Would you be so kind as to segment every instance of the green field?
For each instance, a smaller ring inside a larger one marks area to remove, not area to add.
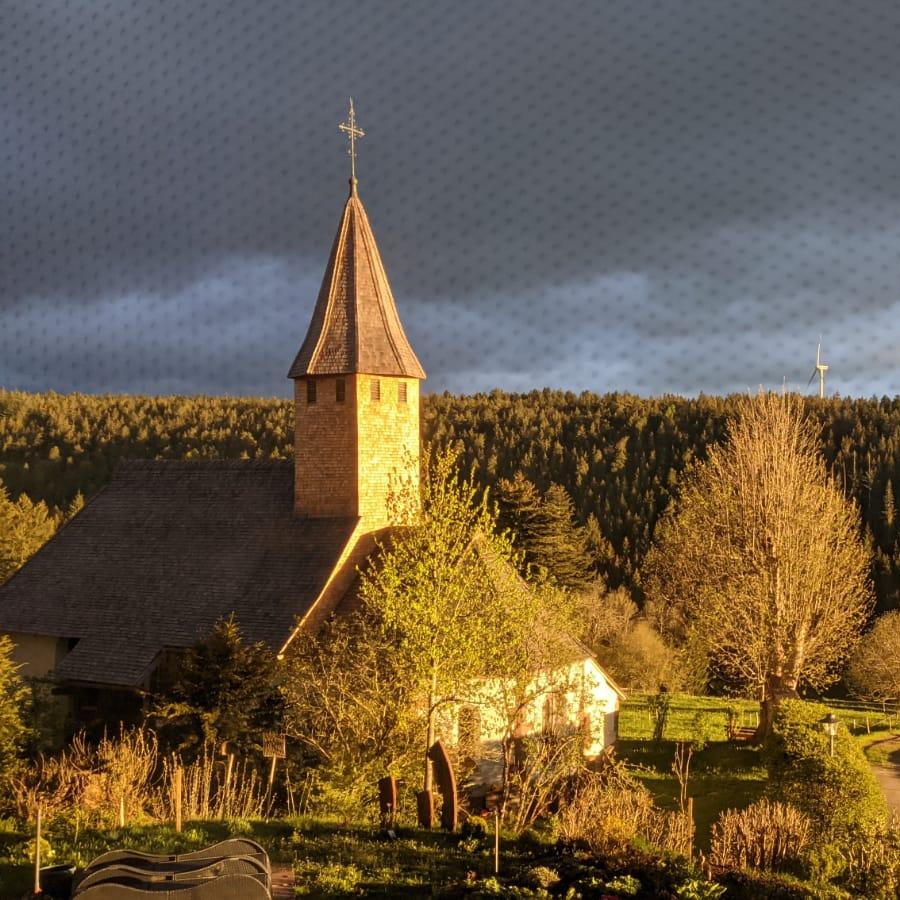
[[[688,792],[693,801],[696,847],[705,851],[709,849],[710,829],[722,810],[747,806],[763,794],[766,784],[766,771],[758,748],[748,743],[728,740],[729,720],[738,728],[754,728],[758,723],[759,703],[751,700],[671,694],[663,741],[653,741],[652,695],[633,692],[623,703],[620,710],[618,756],[632,766],[636,775],[664,808],[677,809],[679,802],[679,786],[672,769],[677,742],[698,742],[701,747],[693,756]],[[900,716],[896,708],[839,700],[824,700],[862,745],[870,762],[876,765],[900,765],[900,739],[890,740],[900,729]]]

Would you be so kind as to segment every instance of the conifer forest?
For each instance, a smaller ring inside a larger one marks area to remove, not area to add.
[[[577,520],[583,524],[595,565],[610,587],[626,586],[641,600],[640,566],[653,540],[655,525],[677,492],[682,473],[723,437],[737,398],[667,396],[646,398],[625,394],[575,393],[549,390],[515,394],[498,391],[470,396],[426,395],[423,400],[423,439],[437,448],[454,444],[485,486],[521,473],[543,493],[553,485],[563,486],[572,499]],[[291,458],[292,404],[289,400],[216,397],[168,397],[0,392],[0,478],[13,501],[23,495],[61,517],[80,494],[86,499],[104,486],[120,458]],[[863,532],[873,549],[878,612],[900,607],[900,397],[878,399],[807,399],[807,411],[821,427],[821,449],[831,470],[860,508]]]

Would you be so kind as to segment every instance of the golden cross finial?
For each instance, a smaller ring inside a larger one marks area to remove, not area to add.
[[[356,140],[364,136],[365,132],[361,128],[357,126],[352,96],[349,101],[349,108],[348,121],[340,124],[338,128],[347,135],[349,140],[349,147],[348,152],[351,158],[351,188],[355,194],[357,181],[355,173],[356,147]]]

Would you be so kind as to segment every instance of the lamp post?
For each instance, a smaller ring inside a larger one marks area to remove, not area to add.
[[[835,737],[837,733],[839,719],[833,712],[829,712],[824,718],[821,723],[825,732],[829,736],[830,750],[830,756],[834,757],[834,751]]]

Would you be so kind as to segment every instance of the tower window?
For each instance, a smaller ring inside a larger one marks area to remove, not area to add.
[[[374,402],[380,401],[381,397],[381,392],[380,379],[374,378],[370,382],[370,399]]]
[[[335,383],[335,400],[340,403],[345,402],[346,396],[346,384],[344,378],[338,378]]]
[[[307,404],[315,404],[317,397],[317,393],[316,389],[317,387],[315,379],[309,378],[307,381]]]
[[[408,399],[407,392],[407,382],[400,382],[398,385],[398,403],[406,404]]]

